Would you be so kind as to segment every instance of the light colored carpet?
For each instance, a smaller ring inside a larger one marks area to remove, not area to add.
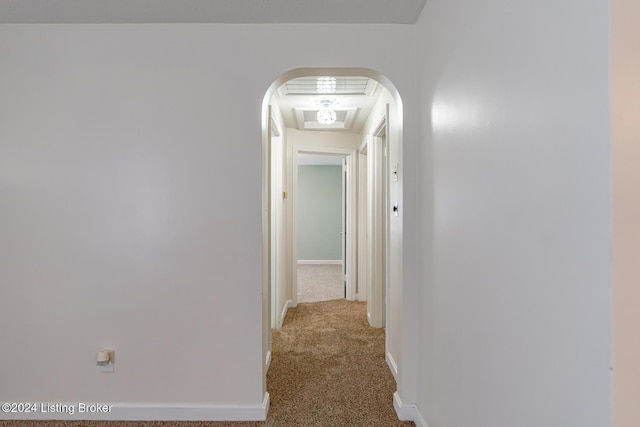
[[[298,302],[311,302],[324,301],[344,298],[344,286],[342,269],[342,265],[322,264],[299,264],[297,267],[298,271],[297,294]]]
[[[136,427],[363,427],[401,427],[416,426],[411,422],[400,422],[394,412],[392,395],[397,387],[385,361],[384,343],[385,339],[384,330],[369,327],[366,320],[366,303],[343,300],[334,300],[323,302],[301,304],[289,310],[282,329],[274,332],[272,350],[273,358],[267,377],[267,388],[271,397],[271,405],[266,422],[117,422],[95,421],[0,421],[0,426],[15,427],[113,427],[117,426]]]

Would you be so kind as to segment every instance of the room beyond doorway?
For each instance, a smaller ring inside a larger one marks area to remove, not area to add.
[[[298,303],[323,301],[346,298],[347,273],[350,269],[348,264],[356,261],[347,257],[346,223],[348,216],[346,198],[348,190],[347,185],[348,179],[346,175],[345,157],[327,154],[297,153],[297,195],[293,201],[294,215],[297,219],[297,257],[296,294]]]

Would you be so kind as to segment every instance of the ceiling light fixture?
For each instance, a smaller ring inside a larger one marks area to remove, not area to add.
[[[337,85],[335,77],[317,77],[317,92],[321,94],[327,94],[336,92],[336,87]]]
[[[330,100],[323,100],[319,102],[322,106],[317,113],[317,120],[319,124],[326,125],[330,125],[336,122],[336,112],[332,108],[333,102]]]

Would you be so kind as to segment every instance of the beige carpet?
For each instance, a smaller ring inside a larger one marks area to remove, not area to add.
[[[342,265],[328,264],[299,264],[297,267],[298,272],[297,291],[298,302],[311,302],[324,301],[344,298],[344,286],[342,269]]]
[[[259,427],[301,426],[334,427],[372,427],[416,426],[411,422],[401,422],[397,419],[392,402],[392,394],[397,389],[384,357],[384,330],[369,327],[366,322],[366,304],[344,300],[333,301],[302,304],[289,310],[282,329],[273,334],[272,362],[267,378],[267,387],[271,397],[271,405],[267,420],[263,422],[136,422],[66,421],[0,421],[0,426],[15,427],[39,426],[92,427],[122,426],[161,427]]]

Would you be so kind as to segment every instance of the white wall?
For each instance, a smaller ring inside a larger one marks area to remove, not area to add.
[[[640,4],[632,0],[613,0],[611,4],[612,114],[613,218],[614,335],[614,383],[613,394],[615,427],[634,427],[640,419],[640,407],[637,400],[640,395],[640,343],[638,339],[638,327],[640,323],[640,298],[638,252],[640,245],[640,195],[637,188],[640,177],[640,146],[638,142],[640,134],[640,85],[638,79],[640,72],[640,29],[636,23],[640,14]]]
[[[611,251],[608,1],[462,0],[458,1],[428,0],[418,24],[420,115],[422,261],[421,334],[418,409],[430,427],[605,426],[611,425]]]
[[[359,135],[345,132],[301,130],[290,128],[286,128],[289,149],[293,149],[294,146],[303,147],[319,147],[345,149],[357,149],[359,146]]]
[[[344,211],[343,210],[343,169],[342,164],[336,165],[298,165],[297,171],[298,177],[298,188],[296,200],[298,244],[297,250],[299,263],[302,260],[316,261],[321,260],[341,263],[343,253],[342,236]]]
[[[415,159],[417,106],[412,25],[1,25],[0,30],[0,274],[0,324],[13,325],[11,333],[5,333],[0,358],[0,401],[116,401],[128,403],[190,403],[214,405],[204,416],[225,418],[216,408],[261,408],[264,396],[263,374],[261,260],[261,110],[266,89],[282,72],[299,67],[330,66],[360,66],[380,71],[397,86],[405,106],[405,156]],[[117,353],[115,374],[96,374],[95,351],[111,346]],[[306,50],[309,32],[322,33],[327,43]],[[414,234],[415,219],[411,214],[405,220],[405,233]],[[415,275],[404,279],[415,287]]]

